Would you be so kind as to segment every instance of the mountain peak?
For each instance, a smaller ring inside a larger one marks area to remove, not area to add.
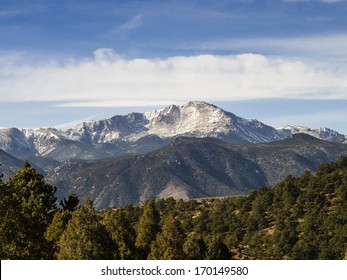
[[[285,137],[296,134],[306,134],[320,139],[327,140],[340,143],[347,143],[347,136],[339,133],[338,132],[328,128],[324,128],[312,129],[308,127],[304,126],[295,126],[287,125],[283,127],[278,129],[279,133],[283,133],[284,137]]]
[[[187,107],[191,106],[196,107],[209,107],[218,108],[218,107],[210,103],[203,101],[190,101],[182,105],[182,107]]]
[[[166,142],[175,137],[182,136],[199,138],[206,137],[218,138],[233,143],[261,143],[284,139],[292,134],[303,133],[308,134],[317,138],[342,143],[347,143],[347,136],[327,128],[313,129],[302,126],[286,126],[280,129],[276,129],[257,120],[250,120],[237,116],[214,105],[203,101],[190,101],[181,105],[171,105],[164,108],[142,113],[130,113],[126,115],[116,115],[108,119],[84,122],[79,124],[72,128],[62,130],[54,129],[0,129],[0,148],[13,154],[49,155],[53,153],[59,154],[58,150],[68,146],[73,150],[79,150],[75,154],[82,153],[92,157],[98,153],[99,145],[108,144],[108,148],[112,150],[110,144],[115,145],[112,152],[106,151],[112,155],[118,151],[125,153],[131,151],[139,151],[136,141],[147,136],[154,136]],[[144,149],[147,151],[158,147],[158,141],[152,142]],[[72,153],[72,157],[79,157]],[[91,155],[89,153],[96,151]],[[145,141],[143,143],[150,143]]]

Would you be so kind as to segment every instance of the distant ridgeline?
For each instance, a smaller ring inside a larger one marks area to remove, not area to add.
[[[44,178],[33,169],[28,162],[5,182],[0,181],[0,259],[342,259],[347,258],[347,157],[341,157],[338,161],[320,165],[314,175],[307,171],[297,178],[289,176],[273,187],[265,187],[252,191],[246,196],[231,197],[220,199],[177,201],[171,198],[154,201],[148,201],[142,205],[96,211],[91,200],[87,199],[81,207],[78,199],[74,194],[60,202],[60,208],[56,203],[55,188],[45,182]]]

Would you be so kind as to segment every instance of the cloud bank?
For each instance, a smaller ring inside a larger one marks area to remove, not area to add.
[[[285,53],[287,57],[290,53],[302,56],[311,56],[320,59],[325,58],[332,59],[336,59],[336,62],[342,61],[345,63],[347,55],[347,33],[337,33],[335,34],[326,34],[311,36],[305,36],[288,38],[262,38],[240,39],[227,39],[210,41],[195,45],[188,46],[184,46],[181,48],[194,49],[198,49],[208,51],[213,51],[218,50],[225,51],[240,50],[245,49],[268,51],[269,49],[273,53]]]
[[[184,102],[188,100],[227,101],[272,98],[309,99],[347,99],[347,69],[335,66],[328,63],[323,64],[307,60],[284,57],[275,57],[249,53],[240,55],[222,56],[213,55],[179,56],[159,59],[124,59],[111,49],[99,49],[94,52],[94,57],[80,60],[70,60],[62,64],[53,60],[33,63],[21,55],[0,54],[0,94],[3,102],[44,101],[51,101],[58,102],[60,106],[85,107],[115,107],[164,105]]]

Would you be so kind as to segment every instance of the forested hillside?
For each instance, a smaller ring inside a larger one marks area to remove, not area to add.
[[[201,200],[176,201],[171,198],[154,201],[148,201],[143,205],[131,205],[121,208],[96,211],[91,200],[87,199],[80,207],[78,197],[72,195],[57,204],[55,194],[56,189],[45,182],[43,177],[39,174],[27,163],[5,182],[0,182],[0,259],[342,259],[347,258],[347,157],[341,157],[337,162],[320,165],[315,174],[307,172],[296,178],[289,176],[275,186],[265,186],[256,191],[250,191],[247,196],[239,196]]]
[[[343,155],[347,155],[347,145],[324,141],[305,134],[296,134],[281,141],[258,144],[232,144],[213,138],[199,138],[183,137],[177,138],[168,145],[158,150],[141,155],[137,154],[131,154],[116,158],[107,158],[99,160],[69,160],[58,165],[47,174],[46,180],[57,187],[57,197],[61,199],[75,192],[81,198],[88,196],[93,200],[95,209],[99,210],[111,207],[122,207],[128,204],[142,204],[147,200],[153,200],[170,197],[177,199],[189,199],[238,195],[242,195],[263,185],[275,185],[288,175],[299,176],[306,170],[315,171],[319,164],[336,160]]]

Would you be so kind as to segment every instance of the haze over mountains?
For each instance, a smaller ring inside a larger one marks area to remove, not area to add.
[[[141,203],[148,199],[171,197],[187,199],[191,198],[245,194],[249,190],[268,184],[274,184],[289,174],[299,175],[305,170],[314,171],[318,164],[328,161],[336,160],[339,156],[347,154],[347,136],[326,128],[316,129],[288,126],[278,129],[269,126],[257,120],[247,120],[205,102],[189,102],[180,106],[172,105],[163,109],[144,113],[131,113],[125,116],[116,116],[105,120],[85,122],[72,128],[61,130],[53,128],[24,129],[14,128],[0,128],[0,172],[8,178],[27,158],[38,171],[45,175],[49,182],[57,186],[59,199],[75,192],[81,197],[90,196],[98,209],[134,203]]]

